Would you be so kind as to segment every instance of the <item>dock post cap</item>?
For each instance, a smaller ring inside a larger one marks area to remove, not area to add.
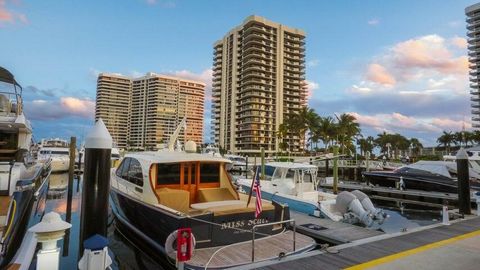
[[[459,160],[468,160],[468,155],[466,150],[462,147],[458,150],[458,151],[456,155],[456,159]]]
[[[84,241],[84,247],[85,249],[96,250],[101,250],[108,245],[109,242],[107,238],[102,236],[103,235],[96,234],[92,236]]]
[[[54,212],[48,212],[43,218],[41,222],[35,225],[28,230],[30,231],[39,234],[44,233],[48,233],[60,231],[64,231],[72,227],[70,223],[63,221],[58,213]]]
[[[85,148],[104,149],[111,149],[113,144],[112,138],[105,125],[102,119],[100,117],[97,122],[95,124],[86,137],[85,142]]]

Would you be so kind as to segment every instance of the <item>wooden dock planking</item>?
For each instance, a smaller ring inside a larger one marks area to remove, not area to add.
[[[214,253],[218,251],[210,262],[207,268],[221,268],[237,266],[251,263],[252,242],[249,241],[223,247],[207,248],[196,250],[192,258],[188,263],[188,265],[198,268],[204,268]],[[255,240],[255,262],[256,262],[278,258],[280,253],[290,254],[293,253],[293,231],[288,230],[282,233],[268,237],[260,238]],[[313,249],[316,245],[315,241],[311,238],[298,233],[296,233],[296,249],[295,253],[306,251]]]
[[[363,243],[354,243],[337,246],[339,253],[335,254],[326,252],[314,252],[310,255],[300,255],[298,258],[282,262],[270,263],[270,265],[253,265],[252,267],[263,269],[342,269],[401,252],[455,237],[461,235],[473,232],[478,231],[480,227],[480,218],[476,217],[464,220],[454,223],[449,226],[439,226],[404,234],[396,235],[384,239]]]
[[[372,230],[362,227],[341,222],[337,222],[327,219],[314,217],[292,211],[291,210],[290,217],[295,220],[297,231],[317,239],[336,244],[341,244],[350,242],[383,234],[383,232]],[[305,224],[316,224],[327,229],[322,230],[313,230],[301,225]]]

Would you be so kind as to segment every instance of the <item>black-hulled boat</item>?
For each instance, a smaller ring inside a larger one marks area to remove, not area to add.
[[[393,171],[378,171],[364,172],[362,173],[367,183],[385,187],[395,187],[400,184],[401,179],[403,182],[404,188],[409,189],[430,191],[450,193],[458,193],[458,188],[456,168],[456,164],[452,162],[440,161],[419,161],[419,162],[407,165],[399,168]],[[480,190],[480,183],[478,179],[470,178],[470,187],[474,190]]]
[[[49,164],[40,164],[35,162],[30,154],[32,131],[31,125],[23,113],[22,95],[22,89],[8,70],[0,67],[0,268],[4,269],[12,259],[19,247],[25,234],[36,199],[46,195],[50,170]]]
[[[292,232],[283,226],[269,225],[269,223],[289,220],[289,207],[265,201],[262,201],[263,212],[255,219],[255,196],[247,206],[246,196],[237,192],[225,167],[231,162],[227,159],[211,155],[171,151],[128,153],[119,166],[112,174],[111,189],[110,193],[113,212],[120,223],[136,235],[149,250],[153,250],[157,256],[174,258],[171,247],[166,244],[168,236],[179,228],[191,228],[196,241],[196,250],[192,259],[186,264],[187,268],[204,269],[211,256],[217,256],[207,268],[221,268],[247,264],[251,262],[251,250],[245,254],[241,247],[251,247],[253,225],[265,224],[257,229],[255,236],[258,242],[255,250],[263,255],[255,258],[255,261],[279,258],[278,248],[282,248],[285,255],[310,250],[316,245],[313,239],[297,234],[296,250],[292,250]],[[235,252],[228,251],[228,246],[236,247]],[[223,248],[220,253],[214,252]],[[219,257],[228,258],[223,260]]]

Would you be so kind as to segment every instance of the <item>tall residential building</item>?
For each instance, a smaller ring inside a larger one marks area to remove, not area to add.
[[[179,136],[179,140],[185,140],[185,134],[188,141],[192,140],[199,144],[203,143],[203,123],[205,83],[151,73],[139,78],[131,78],[120,75],[103,73],[99,75],[97,89],[96,120],[100,117],[104,120],[106,125],[114,140],[120,148],[131,147],[135,148],[156,149],[159,144],[166,143],[184,117],[186,117],[187,125],[186,131],[182,131]],[[116,114],[112,114],[113,108],[123,113],[121,120]],[[116,82],[120,80],[126,84],[110,84],[112,80]],[[109,82],[108,87],[105,86],[105,81]],[[118,92],[126,93],[120,96]]]
[[[132,84],[131,78],[117,74],[101,73],[97,80],[96,107],[95,116],[95,120],[102,118],[113,139],[119,148],[125,148],[127,144],[128,138],[129,123],[130,103]]]
[[[468,49],[468,53],[470,65],[470,86],[472,114],[472,119],[473,127],[480,128],[480,94],[479,90],[480,76],[480,3],[479,3],[466,7],[465,11],[467,18],[466,22],[467,22]]]
[[[280,151],[277,132],[287,115],[299,112],[306,102],[305,63],[305,34],[302,30],[289,27],[258,16],[248,16],[241,25],[236,27],[227,33],[223,38],[214,44],[212,103],[212,129],[214,142],[223,148],[234,153],[259,153],[262,146],[268,154]],[[289,150],[295,152],[301,150],[303,143],[297,135],[289,134],[287,138],[283,139],[288,145]]]

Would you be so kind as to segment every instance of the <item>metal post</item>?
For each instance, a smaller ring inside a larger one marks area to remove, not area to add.
[[[469,177],[468,156],[466,150],[462,147],[458,152],[456,156],[457,168],[458,189],[459,207],[459,213],[462,214],[467,215],[471,214],[470,189],[469,182]]]
[[[107,237],[108,201],[108,196],[110,185],[110,167],[111,157],[112,139],[102,120],[100,118],[86,137],[83,182],[82,202],[81,211],[79,248],[80,256],[77,258],[81,258],[83,254],[83,242],[87,239],[96,234]]]
[[[262,178],[260,179],[265,180],[265,154],[263,146],[261,149],[261,170]]]
[[[325,159],[325,178],[329,177],[328,176],[329,168],[329,159]]]
[[[72,198],[73,196],[73,187],[74,169],[75,161],[76,141],[76,137],[71,137],[70,141],[69,150],[69,170],[68,179],[67,194],[66,219],[66,223],[71,223]],[[69,247],[70,231],[68,230],[65,235],[64,239],[63,252],[62,256],[68,256],[69,252]]]
[[[333,146],[333,152],[334,156],[333,165],[333,193],[336,194],[338,193],[338,155],[338,150],[339,150],[337,145]]]
[[[245,172],[245,177],[248,177],[248,154],[246,157]]]
[[[78,169],[78,174],[80,174],[81,170],[81,162],[82,154],[79,150],[78,161],[77,165]]]

